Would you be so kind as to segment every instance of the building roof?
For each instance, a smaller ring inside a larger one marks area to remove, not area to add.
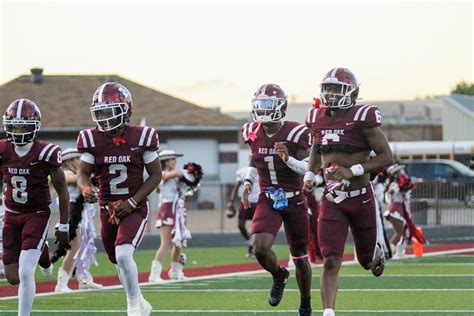
[[[241,124],[238,120],[214,110],[207,109],[115,75],[43,75],[40,83],[33,83],[30,75],[24,75],[0,86],[0,102],[5,109],[9,103],[19,98],[29,98],[38,104],[42,112],[42,130],[56,130],[64,128],[69,130],[95,126],[93,122],[89,111],[92,95],[98,86],[107,81],[115,81],[121,83],[131,92],[133,99],[133,112],[131,120],[131,124],[139,124],[145,117],[146,125],[167,129],[180,127],[185,130],[190,128],[218,130],[220,127],[228,129],[231,127],[240,128]]]
[[[463,108],[469,112],[473,114],[474,114],[474,96],[465,95],[457,94],[452,94],[446,98],[450,99],[450,100],[455,102],[455,104]]]

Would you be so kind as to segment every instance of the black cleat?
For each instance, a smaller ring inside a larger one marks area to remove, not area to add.
[[[371,270],[374,276],[377,277],[381,276],[383,273],[384,272],[385,260],[383,251],[377,245],[377,249],[379,250],[379,256],[374,259],[375,260],[374,264],[371,268]]]
[[[312,314],[312,309],[310,308],[306,309],[304,308],[300,308],[299,311],[299,316],[311,316]]]
[[[284,275],[284,279],[277,279],[273,276],[273,283],[268,300],[268,301],[271,306],[275,306],[279,305],[280,301],[282,300],[284,289],[288,281],[289,277],[289,272],[286,268],[282,267],[281,268],[283,271]]]

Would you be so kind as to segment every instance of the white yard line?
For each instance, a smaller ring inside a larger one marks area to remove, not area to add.
[[[230,313],[265,313],[269,314],[280,313],[295,313],[295,310],[236,310],[221,310],[153,310],[154,313]],[[338,313],[372,313],[376,314],[391,313],[464,313],[474,313],[474,310],[337,310]],[[74,313],[88,314],[91,313],[119,313],[123,314],[124,310],[53,310],[32,310],[32,312],[41,313],[61,314]],[[6,310],[2,313],[17,313],[17,310]],[[322,312],[322,310],[313,310],[313,312]]]
[[[448,288],[442,289],[419,289],[421,288],[413,289],[408,288],[406,289],[380,289],[375,288],[371,289],[339,289],[338,292],[474,292],[474,289],[452,289]],[[171,289],[149,288],[144,288],[141,292],[179,292],[177,293],[186,292],[213,292],[217,293],[224,292],[268,292],[268,289],[204,289]],[[299,289],[285,289],[285,292],[299,292]],[[315,292],[321,289],[311,289]]]
[[[199,280],[206,280],[238,276],[245,276],[267,272],[262,269],[258,269],[258,270],[239,272],[228,273],[209,275],[197,277],[190,277],[185,280],[180,281],[176,280],[166,280],[161,284],[171,284],[183,282],[187,282]],[[423,257],[441,256],[468,252],[469,251],[474,251],[474,248],[467,248],[463,249],[460,249],[425,253]],[[36,294],[36,297],[43,296],[62,295],[66,294],[70,294],[82,292],[90,292],[93,290],[74,290],[70,293],[57,293],[53,292]],[[112,289],[121,289],[123,285],[116,285],[112,286],[104,286],[101,291]],[[352,261],[344,261],[341,265],[352,265],[359,264],[355,261],[351,260]],[[397,261],[402,260],[410,259],[416,257],[413,255],[407,255],[402,258],[396,259]],[[0,301],[5,300],[13,299],[17,299],[17,296],[1,297]],[[148,282],[144,282],[139,284],[141,286],[156,285],[158,284]],[[312,264],[312,267],[322,267],[322,264],[318,264],[316,265]]]

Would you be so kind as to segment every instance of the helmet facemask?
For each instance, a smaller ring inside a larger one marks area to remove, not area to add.
[[[106,132],[114,130],[122,126],[128,122],[128,111],[129,109],[127,103],[113,103],[107,104],[103,103],[101,104],[93,105],[90,109],[93,121],[97,124],[99,131]]]
[[[329,107],[333,109],[345,109],[350,107],[354,105],[356,101],[352,99],[352,94],[358,90],[358,86],[354,84],[349,84],[342,82],[324,82],[320,84],[320,94],[322,102],[324,107]]]
[[[41,124],[39,120],[31,120],[13,119],[9,119],[4,115],[3,120],[4,129],[7,135],[7,140],[11,142],[16,145],[21,146],[25,145],[34,141],[36,137],[36,134],[40,129]]]
[[[275,122],[279,122],[284,116],[284,111],[283,107],[287,104],[287,98],[278,98],[273,96],[271,97],[259,97],[251,99],[252,107],[252,117],[254,121],[261,121],[262,123]]]

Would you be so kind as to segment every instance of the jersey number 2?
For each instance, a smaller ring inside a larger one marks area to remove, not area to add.
[[[109,166],[109,174],[113,174],[114,175],[118,173],[119,175],[111,180],[110,181],[110,193],[114,195],[120,195],[129,194],[129,189],[127,188],[118,188],[117,185],[121,184],[127,180],[127,169],[125,165],[123,164],[113,164]]]
[[[264,159],[265,162],[267,162],[270,175],[271,183],[274,184],[278,184],[276,173],[274,165],[274,161],[273,156],[266,156]]]

